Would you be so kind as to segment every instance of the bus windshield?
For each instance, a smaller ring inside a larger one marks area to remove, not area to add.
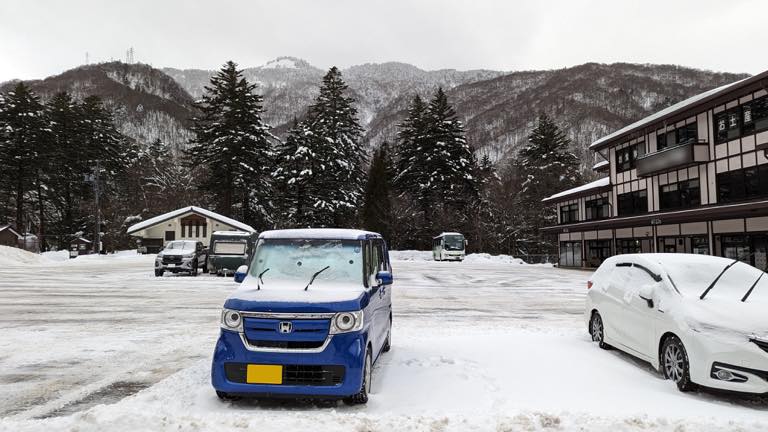
[[[464,250],[465,244],[464,237],[461,235],[445,235],[444,238],[444,248],[447,250]]]

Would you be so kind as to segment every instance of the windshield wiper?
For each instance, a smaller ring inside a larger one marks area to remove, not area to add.
[[[744,296],[740,301],[745,302],[751,294],[754,289],[759,281],[763,276],[766,272],[762,272],[760,275],[751,286],[747,293]]]
[[[271,269],[269,268],[268,268],[264,270],[257,276],[257,278],[259,282],[257,285],[257,290],[260,290],[261,284],[263,284],[262,276]]]
[[[309,287],[313,282],[318,275],[329,268],[331,267],[329,266],[327,266],[322,269],[313,274],[313,275],[309,282],[305,288],[304,290],[307,291]]]
[[[723,275],[726,271],[738,262],[739,262],[736,258],[735,260],[725,267],[720,273],[712,282],[702,294],[701,294],[700,298],[702,301],[705,297],[719,280]]]

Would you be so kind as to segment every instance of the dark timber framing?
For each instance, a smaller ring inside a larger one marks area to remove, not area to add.
[[[542,230],[557,236],[563,266],[595,267],[612,254],[635,252],[672,252],[707,253],[746,261],[762,269],[768,268],[768,129],[760,111],[753,113],[757,106],[763,110],[768,102],[768,71],[749,78],[696,96],[637,122],[593,143],[590,148],[607,161],[598,171],[608,173],[608,177],[600,181],[554,195],[544,201],[557,207],[558,224]],[[619,217],[619,195],[646,190],[647,212]],[[674,209],[662,207],[661,192],[671,190],[698,181],[698,196],[686,195]],[[609,217],[587,221],[586,201],[604,197],[608,201]],[[716,119],[726,113],[738,113],[738,131],[728,130],[728,139],[718,138]],[[564,223],[560,218],[560,207],[578,204],[577,220]],[[626,155],[631,146],[637,146],[636,156],[632,164],[620,164],[616,153]],[[656,143],[662,137],[667,145],[660,149]]]

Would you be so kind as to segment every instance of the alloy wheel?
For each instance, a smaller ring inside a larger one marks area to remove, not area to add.
[[[601,319],[599,315],[595,315],[592,320],[591,335],[592,341],[597,342],[603,342],[603,324]]]
[[[682,379],[684,372],[684,357],[682,352],[675,344],[671,344],[666,347],[664,355],[664,367],[666,376],[676,382],[680,381]]]

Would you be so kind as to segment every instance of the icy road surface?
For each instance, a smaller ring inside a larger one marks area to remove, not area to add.
[[[657,431],[768,430],[768,404],[764,399],[728,397],[705,393],[682,394],[643,363],[614,351],[602,351],[589,341],[581,315],[587,272],[482,260],[460,263],[395,261],[393,350],[378,361],[374,374],[374,393],[366,407],[291,402],[225,404],[217,399],[209,383],[209,361],[218,331],[220,305],[235,285],[229,278],[172,276],[157,278],[151,275],[152,256],[83,257],[63,262],[27,262],[0,266],[0,431],[96,431],[175,430],[228,431],[237,430],[282,431],[301,430],[344,431],[593,430],[597,431],[650,430]]]

